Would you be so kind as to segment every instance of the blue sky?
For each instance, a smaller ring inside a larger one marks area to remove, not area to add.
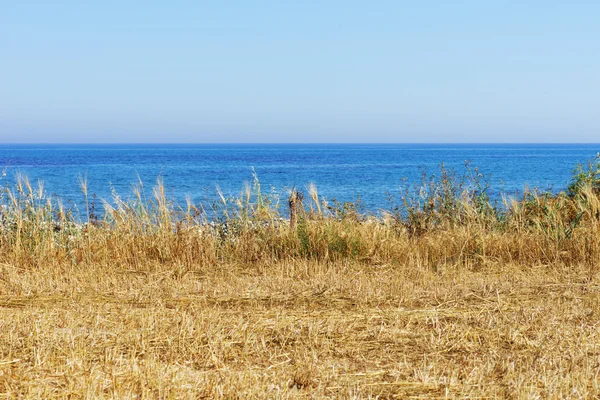
[[[501,142],[600,142],[600,2],[596,1],[358,1],[110,1],[0,1],[0,142]]]

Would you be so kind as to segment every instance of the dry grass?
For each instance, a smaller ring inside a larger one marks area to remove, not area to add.
[[[600,197],[592,182],[573,187],[572,193],[553,196],[529,195],[510,204],[504,213],[493,209],[478,190],[452,192],[447,181],[414,198],[406,198],[404,212],[378,219],[361,216],[350,206],[332,209],[321,203],[314,187],[311,191],[312,205],[298,205],[295,226],[280,218],[273,199],[248,193],[212,214],[215,219],[222,214],[221,224],[212,224],[193,205],[182,211],[171,205],[158,184],[153,202],[144,202],[140,188],[137,201],[127,203],[118,199],[105,209],[105,219],[76,226],[63,207],[47,200],[24,179],[15,187],[4,190],[0,249],[0,392],[3,397],[50,398],[590,398],[600,396]]]

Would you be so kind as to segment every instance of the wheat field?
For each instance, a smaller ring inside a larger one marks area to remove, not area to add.
[[[480,181],[461,182],[447,172],[404,195],[398,209],[374,217],[360,213],[353,204],[327,204],[312,186],[305,195],[294,189],[283,201],[261,194],[259,181],[235,199],[225,199],[209,210],[194,205],[178,206],[168,198],[160,181],[149,200],[144,202],[143,185],[135,188],[132,202],[115,198],[100,205],[91,204],[85,181],[80,182],[86,206],[84,221],[77,220],[68,209],[25,178],[2,188],[0,247],[0,396],[7,398],[120,398],[143,399],[220,398],[597,398],[600,392],[600,169],[596,161],[575,175],[568,191],[557,194],[529,192],[494,205]],[[102,217],[94,210],[102,205]]]

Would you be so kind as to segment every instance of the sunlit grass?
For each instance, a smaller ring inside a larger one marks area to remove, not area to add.
[[[133,190],[133,200],[125,201],[117,194],[103,203],[102,218],[92,208],[84,178],[80,182],[85,201],[85,218],[79,219],[59,202],[45,197],[43,185],[34,186],[24,176],[3,187],[0,229],[0,392],[9,397],[249,398],[488,397],[589,398],[599,396],[600,324],[600,198],[597,160],[576,173],[567,193],[551,194],[532,191],[496,204],[489,198],[487,185],[477,171],[463,179],[442,167],[438,177],[424,176],[423,183],[402,193],[396,207],[379,217],[362,214],[356,205],[324,201],[313,185],[306,196],[295,189],[287,198],[261,192],[258,178],[237,197],[209,205],[178,205],[168,198],[160,179],[148,195],[141,181]]]

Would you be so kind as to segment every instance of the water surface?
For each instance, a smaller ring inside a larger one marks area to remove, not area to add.
[[[0,145],[0,166],[8,168],[4,183],[13,181],[16,173],[26,174],[32,181],[43,180],[47,194],[59,196],[62,200],[81,203],[82,195],[78,185],[78,177],[87,176],[89,191],[101,198],[110,199],[114,191],[126,198],[131,195],[131,187],[140,179],[145,183],[148,196],[158,176],[162,176],[170,195],[183,205],[186,195],[198,204],[214,201],[217,186],[228,196],[238,196],[246,182],[252,183],[254,170],[260,180],[263,191],[273,191],[287,197],[287,191],[294,185],[304,190],[309,183],[314,183],[323,197],[343,201],[354,201],[359,195],[365,210],[390,209],[389,195],[399,197],[403,187],[419,182],[424,168],[430,173],[438,173],[441,162],[460,173],[465,173],[464,165],[467,160],[491,180],[493,193],[513,193],[526,187],[537,187],[541,189],[561,190],[567,186],[574,167],[591,159],[600,151],[600,144],[310,144],[184,144],[54,145],[6,145]]]

